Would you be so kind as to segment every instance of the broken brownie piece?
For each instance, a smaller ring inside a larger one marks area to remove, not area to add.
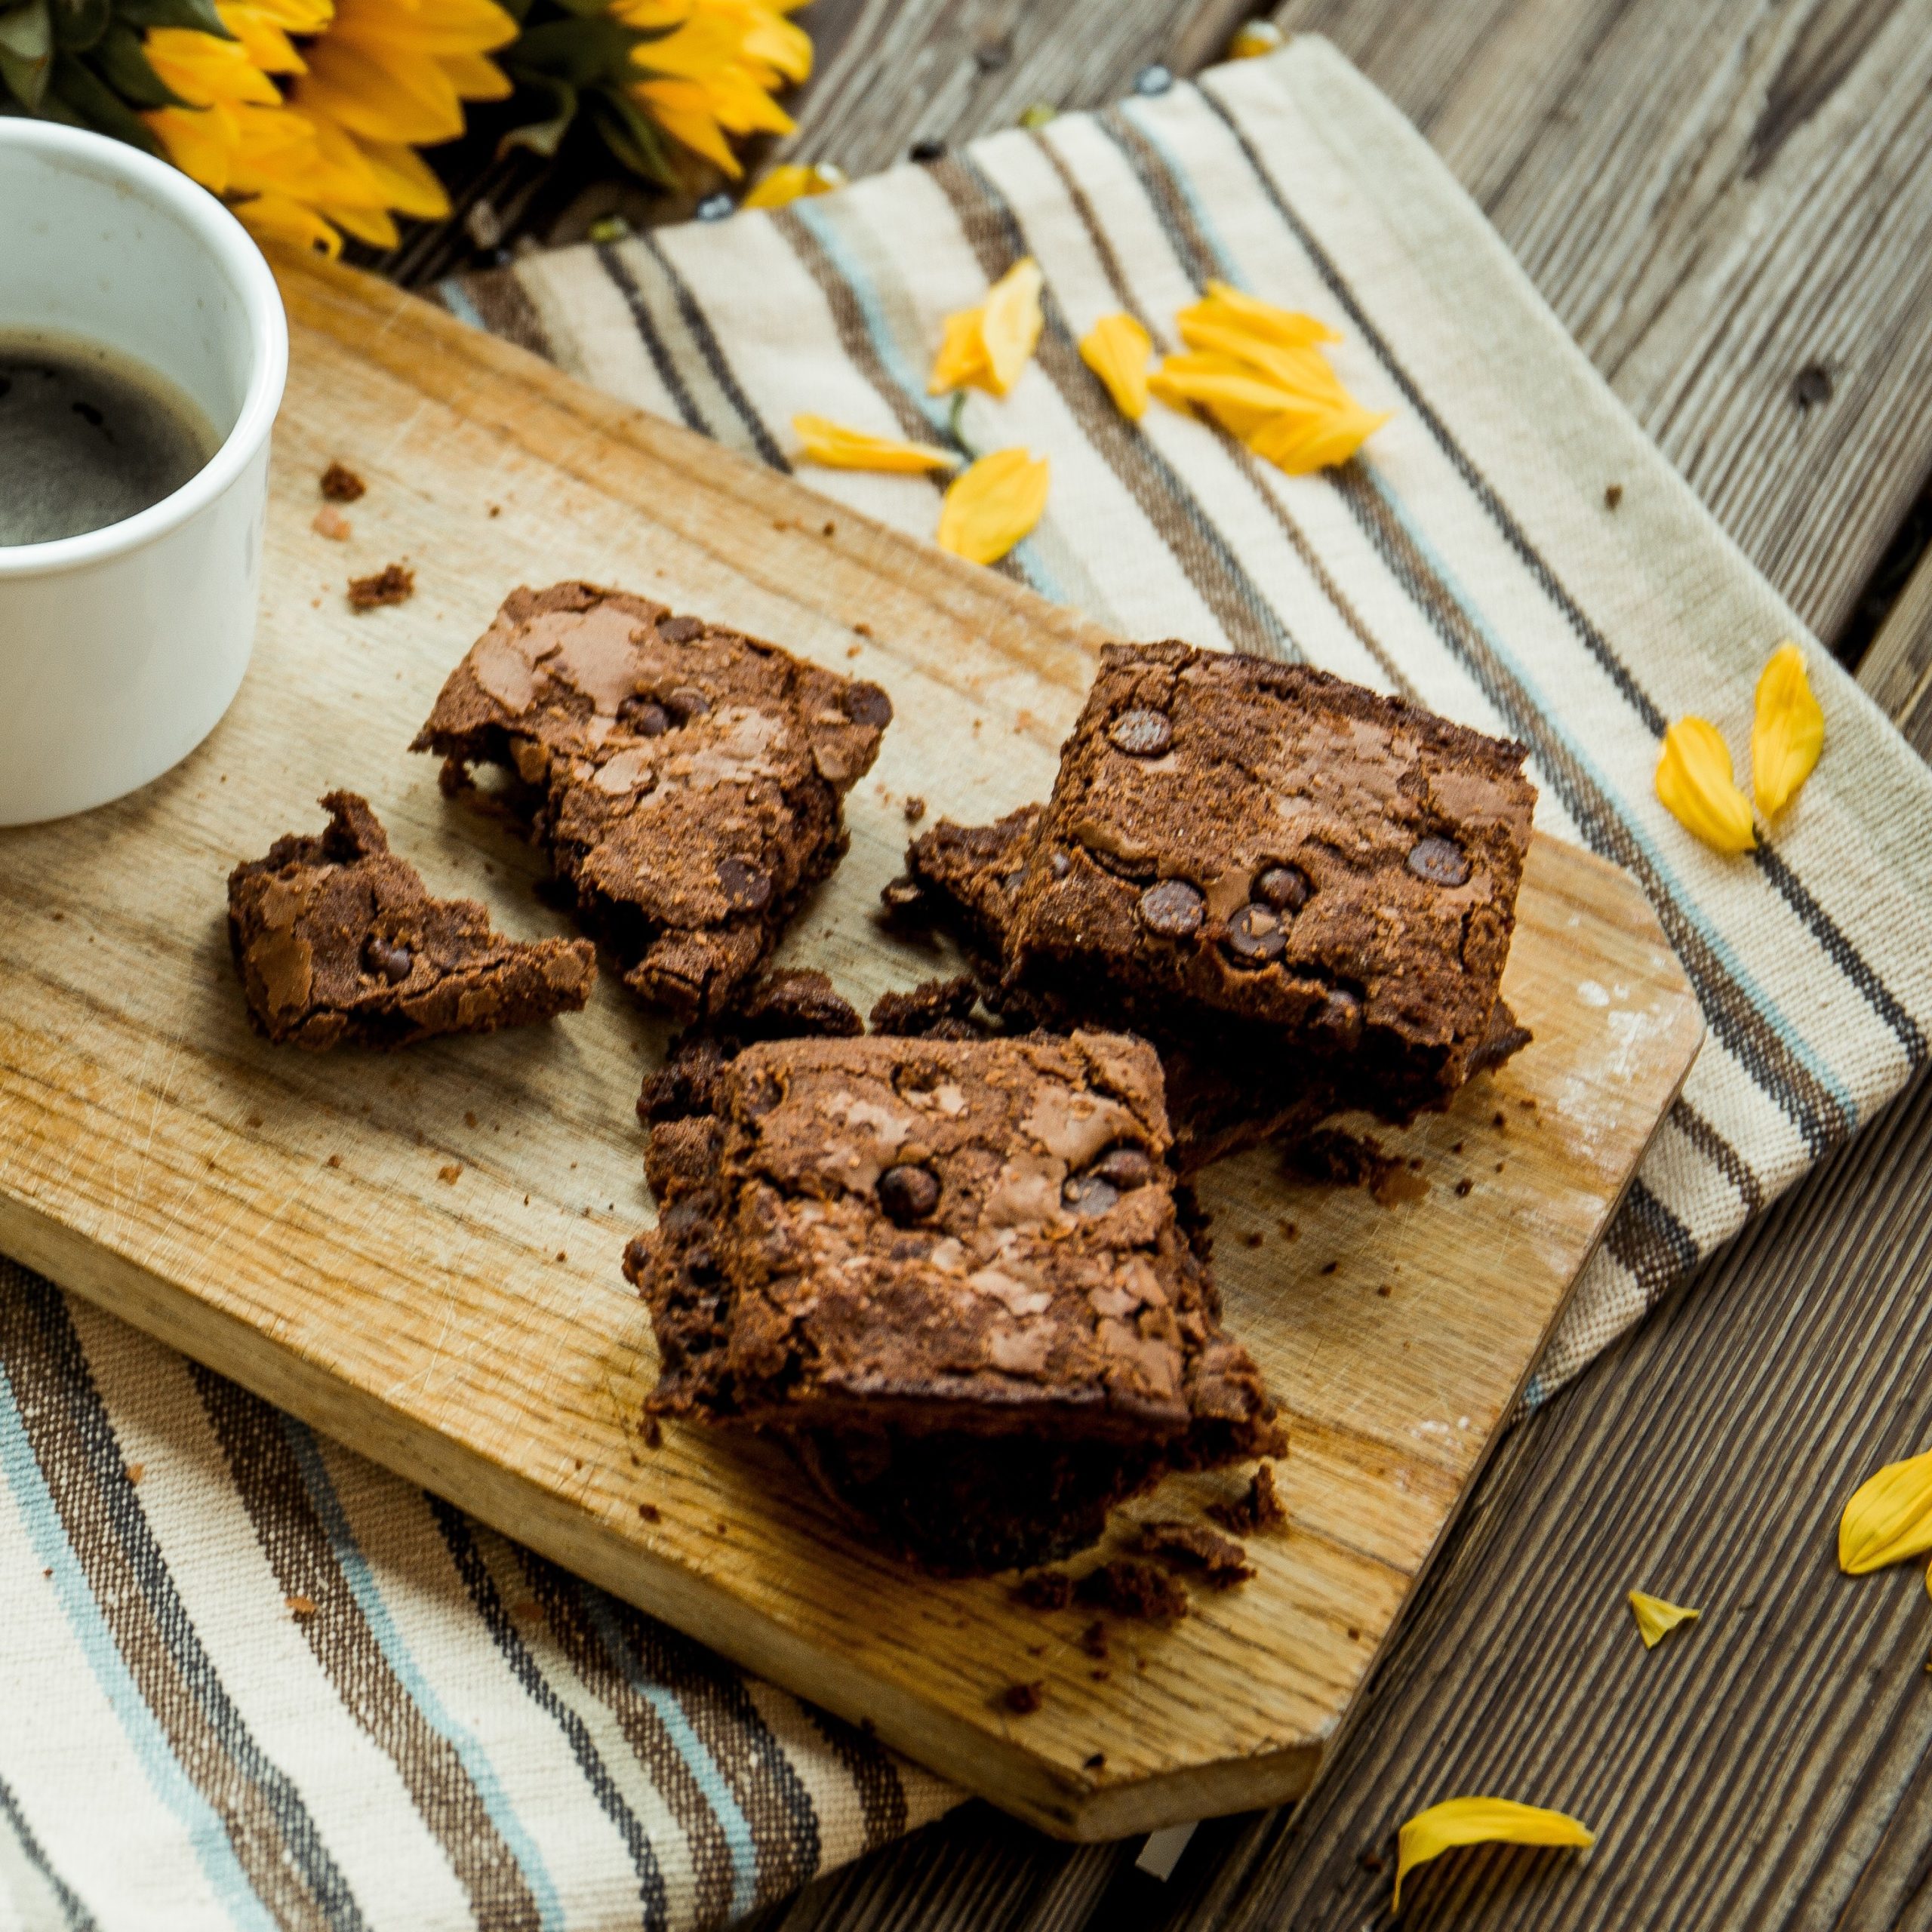
[[[1094,1540],[1111,1506],[1165,1472],[1278,1452],[1282,1439],[1254,1363],[1220,1329],[1211,1281],[1177,1216],[1157,1060],[1142,1041],[1081,1032],[1068,1037],[957,1040],[889,1036],[761,1042],[688,1063],[646,1094],[660,1224],[630,1246],[625,1268],[650,1305],[662,1360],[652,1413],[779,1432],[823,1486],[900,1552],[943,1574],[968,1574],[1044,1561]]]
[[[634,990],[685,1018],[711,1017],[729,1010],[773,949],[798,903],[844,853],[841,798],[874,762],[892,705],[881,688],[818,668],[773,645],[623,592],[571,583],[512,592],[490,629],[451,673],[413,748],[442,753],[445,790],[468,790],[474,766],[503,767],[510,781],[503,800],[548,854],[584,928],[614,950]]]
[[[1007,983],[1058,1007],[1078,1002],[1115,1023],[1237,1041],[1245,1035],[1346,1079],[1350,1102],[1397,1115],[1444,1103],[1484,1053],[1509,945],[1536,792],[1521,772],[1526,751],[1310,668],[1169,643],[1110,645],[1063,757],[1054,793],[1035,829],[1005,933]]]
[[[1195,1572],[1211,1588],[1224,1590],[1251,1579],[1257,1573],[1241,1545],[1198,1524],[1165,1519],[1146,1521],[1141,1527],[1140,1547],[1143,1552],[1175,1568]]]
[[[339,791],[321,800],[331,820],[323,833],[278,839],[264,858],[236,866],[229,883],[230,945],[253,1021],[271,1041],[319,1050],[346,1043],[395,1048],[441,1033],[490,1032],[583,1008],[596,978],[594,949],[585,940],[515,941],[492,931],[486,908],[473,900],[432,898],[414,868],[390,851],[386,835],[365,798]]]

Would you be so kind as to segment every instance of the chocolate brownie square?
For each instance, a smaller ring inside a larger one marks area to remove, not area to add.
[[[1398,1115],[1446,1100],[1485,1050],[1512,933],[1536,792],[1521,772],[1526,751],[1310,668],[1168,643],[1109,646],[1032,841],[1005,933],[1008,984],[1060,1007],[1095,1006],[1111,1020],[1177,1035],[1265,1040],[1346,1080],[1349,1101]]]
[[[829,1491],[893,1546],[932,1568],[959,1574],[1041,1560],[1097,1536],[1109,1506],[1174,1467],[1202,1467],[1278,1450],[1281,1438],[1252,1361],[1220,1328],[1211,1283],[1177,1211],[1158,1060],[1144,1043],[1112,1035],[970,1040],[883,1036],[755,1043],[728,1059],[708,1056],[646,1091],[660,1225],[631,1245],[625,1265],[651,1306],[662,1361],[651,1412],[779,1432]]]
[[[414,868],[390,851],[387,836],[365,800],[352,792],[334,792],[321,800],[331,823],[320,835],[290,835],[276,841],[265,858],[237,866],[229,880],[230,945],[252,1020],[271,1041],[319,1051],[345,1043],[395,1048],[438,1034],[489,1032],[582,1008],[595,980],[595,950],[586,940],[516,941],[492,931],[486,909],[475,900],[433,898]]]
[[[844,854],[843,796],[874,762],[892,706],[881,688],[817,668],[771,645],[623,592],[569,583],[511,593],[489,629],[451,674],[412,749],[441,753],[446,791],[471,791],[472,767],[500,766],[509,780],[501,800],[546,851],[585,929],[613,949],[634,990],[684,1018],[728,1011],[771,951],[803,896]]]

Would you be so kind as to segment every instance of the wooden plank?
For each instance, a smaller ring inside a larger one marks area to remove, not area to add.
[[[930,955],[884,934],[874,912],[907,835],[898,799],[915,786],[940,812],[983,818],[1043,794],[1091,674],[1094,634],[1011,583],[873,526],[760,467],[571,383],[541,363],[365,278],[296,272],[286,281],[296,347],[277,444],[260,655],[235,709],[204,750],[162,783],[102,814],[7,835],[6,871],[17,915],[0,934],[0,1245],[561,1561],[1053,1829],[1089,1838],[1278,1798],[1301,1789],[1501,1419],[1702,1038],[1696,1003],[1642,897],[1614,867],[1548,839],[1531,851],[1505,992],[1538,1038],[1517,1061],[1389,1144],[1423,1162],[1426,1194],[1386,1210],[1362,1192],[1294,1187],[1265,1155],[1221,1165],[1201,1190],[1220,1227],[1224,1303],[1284,1407],[1298,1445],[1281,1478],[1294,1531],[1254,1546],[1260,1577],[1165,1631],[1123,1630],[1103,1670],[1075,1644],[1084,1618],[1026,1612],[1000,1583],[929,1585],[852,1543],[779,1454],[685,1429],[643,1446],[637,1404],[654,1374],[647,1318],[615,1267],[625,1235],[647,1218],[632,1100],[663,1033],[614,987],[569,1023],[387,1057],[278,1051],[248,1032],[223,955],[225,874],[337,783],[364,791],[435,884],[463,884],[524,928],[550,924],[526,891],[531,856],[439,796],[432,762],[402,753],[448,669],[512,583],[573,574],[628,583],[880,679],[900,704],[877,771],[849,804],[853,849],[793,938],[860,1004],[931,974]],[[315,475],[340,455],[371,481],[346,551],[312,531]],[[414,601],[372,620],[347,611],[340,576],[402,552],[419,571]],[[1001,1694],[1039,1678],[1046,1706],[1022,1723]],[[1168,1511],[1229,1486],[1195,1477],[1162,1492]]]
[[[1413,118],[1463,181],[1601,371],[1734,537],[1822,637],[1835,638],[1932,465],[1932,17],[1923,0],[1475,0],[1447,8],[1399,0],[1290,0],[1275,16],[1285,28],[1326,33]]]
[[[1874,638],[1859,673],[1861,683],[1914,742],[1922,746],[1932,743],[1932,554],[1928,554],[1920,563]]]

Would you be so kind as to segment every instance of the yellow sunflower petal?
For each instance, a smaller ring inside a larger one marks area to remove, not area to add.
[[[983,307],[948,315],[944,323],[945,335],[929,376],[928,393],[936,395],[980,380],[986,372],[986,359],[982,332]]]
[[[1348,462],[1371,435],[1390,418],[1388,412],[1371,412],[1346,398],[1340,405],[1313,414],[1287,411],[1275,416],[1244,438],[1252,450],[1290,475],[1303,475]]]
[[[1144,415],[1149,398],[1149,379],[1148,362],[1152,346],[1147,331],[1134,316],[1121,311],[1102,317],[1079,342],[1081,357],[1105,384],[1117,408],[1130,419],[1138,421]]]
[[[628,91],[672,138],[718,168],[730,179],[742,177],[743,166],[731,149],[712,109],[709,94],[698,83],[667,77],[635,83]]]
[[[1845,1505],[1839,1525],[1838,1558],[1841,1570],[1847,1574],[1860,1574],[1932,1551],[1932,1451],[1884,1466],[1858,1487]]]
[[[1447,1800],[1428,1808],[1404,1823],[1398,1833],[1398,1862],[1393,1908],[1398,1910],[1401,1881],[1410,1871],[1454,1848],[1489,1842],[1589,1848],[1595,1842],[1594,1832],[1577,1820],[1559,1812],[1495,1798],[1471,1797]]]
[[[1224,281],[1209,281],[1204,297],[1179,312],[1177,321],[1183,323],[1190,318],[1225,323],[1290,348],[1341,340],[1340,336],[1316,318],[1302,312],[1287,309],[1251,295]]]
[[[318,251],[333,260],[341,253],[342,239],[337,230],[312,209],[285,196],[264,193],[237,204],[235,211],[245,226],[260,239],[291,242],[300,247]]]
[[[844,426],[817,414],[801,414],[792,417],[792,428],[801,439],[803,455],[810,461],[828,467],[900,473],[917,473],[956,467],[961,459],[943,448],[881,437]]]
[[[1250,366],[1233,357],[1220,353],[1195,353],[1165,356],[1160,366],[1164,392],[1178,394],[1192,401],[1210,405],[1226,404],[1272,415],[1284,411],[1308,410],[1318,407],[1303,394],[1256,373]]]
[[[1789,641],[1780,645],[1766,665],[1757,685],[1752,746],[1753,791],[1758,809],[1768,819],[1776,815],[1801,788],[1817,764],[1823,746],[1824,716],[1808,683],[1803,654]]]
[[[740,205],[743,209],[768,209],[784,206],[794,201],[825,194],[848,184],[844,171],[829,164],[785,164],[771,168],[744,197]]]
[[[1346,398],[1346,390],[1320,349],[1312,344],[1291,346],[1244,330],[1229,322],[1184,314],[1177,323],[1182,338],[1189,349],[1225,356],[1294,392],[1305,394],[1311,401],[1331,403]]]
[[[1281,28],[1266,19],[1250,20],[1235,31],[1228,46],[1228,57],[1231,60],[1260,57],[1275,52],[1286,44],[1287,36]]]
[[[309,72],[297,80],[290,95],[294,104],[326,115],[352,134],[370,140],[417,145],[452,139],[463,133],[464,121],[458,90],[432,60],[393,63],[377,57],[369,48],[336,32],[315,42],[308,50]]]
[[[445,217],[451,211],[448,195],[439,179],[412,148],[398,144],[364,142],[356,143],[387,208],[408,216],[432,220]]]
[[[1676,1605],[1642,1592],[1632,1590],[1627,1597],[1645,1648],[1653,1648],[1668,1632],[1681,1624],[1699,1619],[1701,1612],[1697,1609]]]
[[[1657,798],[1690,832],[1721,853],[1738,854],[1753,848],[1756,842],[1749,801],[1735,784],[1730,751],[1715,728],[1702,718],[1687,716],[1672,724],[1666,734],[1654,781]]]
[[[1016,447],[994,452],[973,463],[951,484],[942,504],[937,540],[940,547],[970,561],[987,565],[998,561],[1035,528],[1044,510],[1048,491],[1049,464]]]
[[[1016,382],[1037,344],[1044,324],[1041,298],[1044,278],[1035,261],[1029,256],[1014,263],[989,291],[982,312],[981,334],[987,368],[988,386],[995,395],[1005,395]]]

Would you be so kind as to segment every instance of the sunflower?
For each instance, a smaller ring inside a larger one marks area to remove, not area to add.
[[[651,35],[631,50],[630,63],[645,77],[633,80],[626,91],[664,131],[736,180],[744,171],[727,137],[764,132],[783,135],[795,124],[772,97],[782,87],[806,80],[811,71],[813,50],[809,36],[786,17],[807,0],[610,0],[609,14],[623,26]]]
[[[177,26],[149,29],[143,46],[154,72],[185,106],[159,107],[143,117],[175,165],[230,202],[255,233],[339,253],[343,232],[381,248],[398,242],[395,214],[436,218],[450,211],[445,192],[415,148],[462,134],[464,101],[504,98],[512,83],[488,55],[515,39],[518,23],[491,0],[217,0],[217,13],[233,38]]]

